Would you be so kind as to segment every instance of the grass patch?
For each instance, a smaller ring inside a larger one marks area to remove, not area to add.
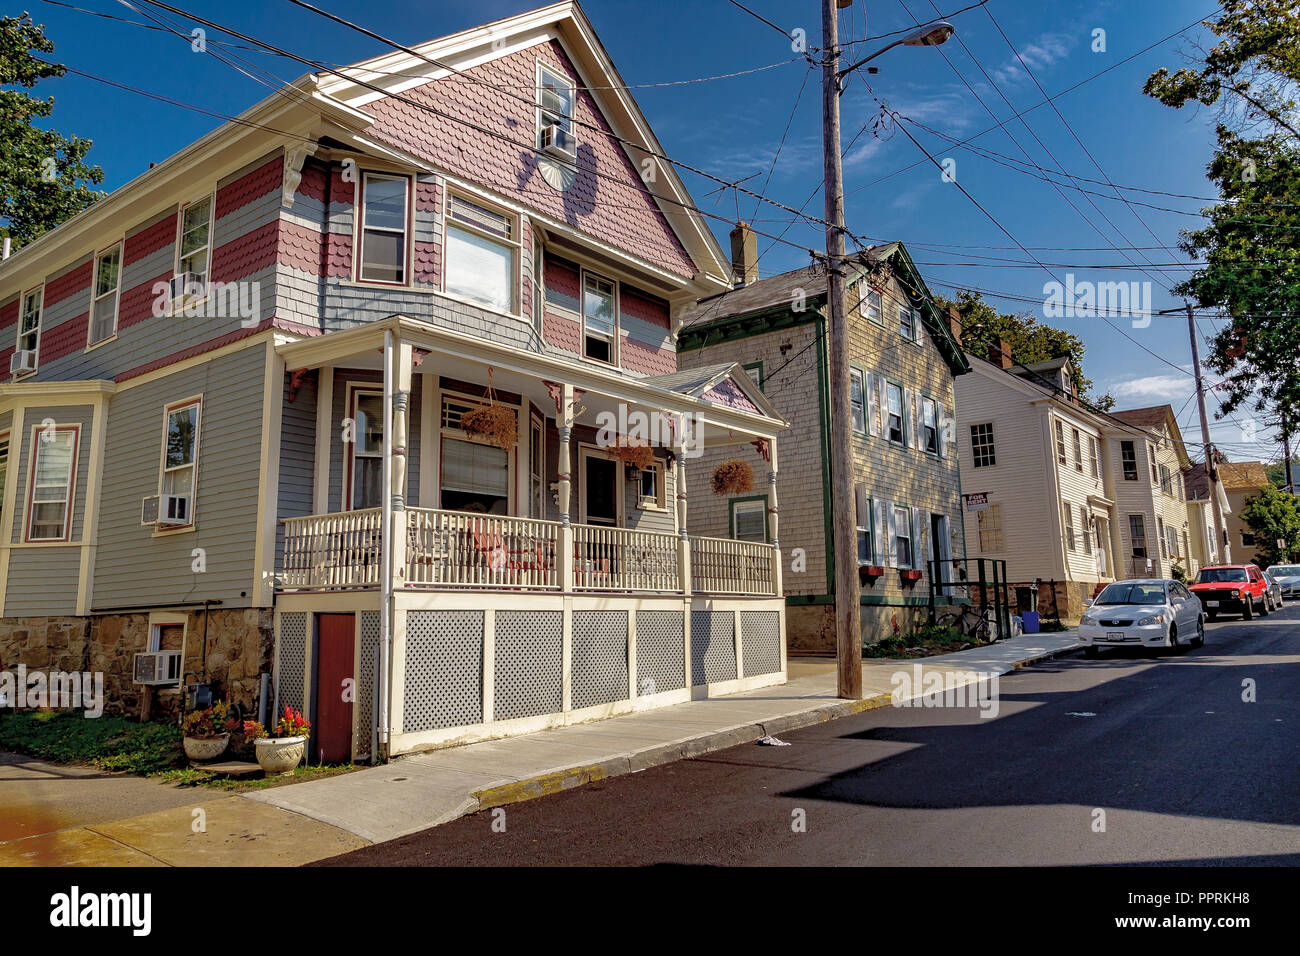
[[[149,774],[181,766],[185,763],[179,727],[168,723],[144,723],[126,718],[104,716],[89,719],[76,712],[24,712],[0,715],[0,748],[59,763],[84,763],[106,771]]]
[[[362,768],[352,765],[324,765],[320,766],[300,766],[288,775],[256,779],[223,777],[199,767],[189,767],[164,771],[150,775],[157,779],[183,787],[199,787],[228,792],[265,789],[344,774]]]
[[[949,625],[927,624],[912,632],[885,638],[874,644],[864,645],[863,658],[909,659],[939,655],[977,646],[986,646],[987,642],[979,642],[965,635],[957,628]]]

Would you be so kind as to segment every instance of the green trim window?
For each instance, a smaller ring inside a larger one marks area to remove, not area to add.
[[[733,498],[729,500],[729,521],[730,535],[733,539],[763,543],[767,543],[769,539],[767,520],[767,512],[768,502],[766,496],[752,496],[743,498]]]
[[[892,508],[891,522],[893,533],[893,543],[894,565],[899,568],[910,569],[915,567],[914,560],[914,546],[911,509],[894,504]]]
[[[865,435],[867,430],[865,393],[866,389],[864,370],[856,367],[850,367],[850,396],[852,429],[856,434]]]
[[[899,330],[900,336],[910,341],[915,341],[917,337],[916,330],[919,313],[906,304],[900,303],[898,309]]]
[[[755,362],[742,365],[744,371],[760,390],[762,390],[764,382],[763,365],[762,361]]]
[[[859,566],[875,564],[873,525],[873,502],[867,494],[865,484],[859,483],[855,489],[855,526],[857,538],[857,558]]]
[[[887,380],[885,387],[885,436],[890,443],[906,448],[906,417],[904,411],[904,389],[902,384]]]
[[[861,300],[861,307],[870,321],[883,327],[884,321],[881,292],[864,283],[862,287]]]
[[[1121,448],[1122,468],[1124,480],[1134,481],[1138,480],[1138,468],[1134,441],[1121,441]]]

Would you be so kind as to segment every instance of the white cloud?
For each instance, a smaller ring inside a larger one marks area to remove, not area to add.
[[[1019,49],[1021,59],[1037,75],[1068,54],[1071,46],[1067,35],[1047,33]],[[1014,57],[993,71],[996,82],[1009,84],[1019,82],[1028,78],[1018,59]]]
[[[1194,387],[1193,380],[1189,375],[1164,374],[1136,378],[1117,382],[1105,389],[1118,400],[1128,400],[1150,404],[1154,404],[1184,400],[1191,395]]]

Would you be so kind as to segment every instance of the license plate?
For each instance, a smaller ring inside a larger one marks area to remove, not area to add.
[[[1126,636],[1124,632],[1107,632],[1107,640],[1125,640]]]
[[[1219,607],[1219,601],[1211,600],[1206,602],[1207,607]]]

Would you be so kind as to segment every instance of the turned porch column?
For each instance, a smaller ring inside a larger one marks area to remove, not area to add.
[[[776,439],[772,438],[768,443],[769,455],[768,488],[767,493],[772,551],[772,576],[774,592],[778,596],[782,594],[782,561],[779,540],[779,513],[777,495],[778,460]]]
[[[563,383],[560,389],[560,398],[557,410],[557,428],[559,439],[557,474],[557,488],[560,525],[558,536],[557,568],[559,573],[559,582],[563,593],[572,591],[574,583],[574,545],[571,518],[571,470],[572,466],[571,443],[573,422],[574,388],[570,383]]]
[[[687,500],[685,470],[685,453],[687,445],[685,431],[687,420],[684,416],[678,416],[675,430],[678,440],[676,449],[675,476],[676,506],[679,537],[679,586],[682,593],[688,596],[692,593],[692,579],[690,545],[687,523]]]
[[[405,501],[407,488],[409,432],[409,404],[412,387],[412,348],[410,344],[398,341],[394,350],[395,365],[393,379],[390,490],[392,514],[391,570],[393,587],[401,587],[406,581],[406,554],[408,535]]]

